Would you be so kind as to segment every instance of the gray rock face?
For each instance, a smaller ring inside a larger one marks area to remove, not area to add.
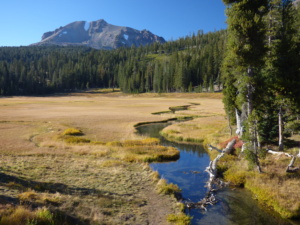
[[[91,22],[80,21],[74,22],[67,25],[59,28],[54,31],[47,32],[43,34],[41,41],[31,45],[37,45],[41,46],[50,45],[69,46],[70,45],[80,45],[91,47],[97,49],[115,49],[123,46],[128,47],[133,45],[137,46],[144,45],[156,42],[163,43],[165,42],[164,38],[158,36],[153,34],[149,31],[145,30],[140,31],[132,28],[112,25],[103,20],[99,20]]]

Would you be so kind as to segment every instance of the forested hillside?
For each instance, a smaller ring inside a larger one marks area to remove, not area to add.
[[[143,47],[120,48],[115,50],[107,51],[81,47],[4,47],[0,48],[0,95],[4,96],[17,95],[36,95],[83,90],[88,88],[119,87],[125,92],[148,92],[193,91],[202,91],[203,86],[207,91],[215,83],[220,84],[220,67],[223,56],[226,37],[226,31],[222,30],[216,32],[204,34],[200,30],[197,35],[190,36],[174,41],[163,44],[157,43]]]

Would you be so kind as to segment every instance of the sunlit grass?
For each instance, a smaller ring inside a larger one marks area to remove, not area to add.
[[[180,193],[181,191],[181,190],[177,185],[170,183],[166,183],[168,182],[164,179],[160,179],[157,184],[157,189],[158,193],[162,194],[171,195],[175,195],[176,193]]]
[[[180,153],[178,149],[171,147],[163,146],[159,145],[159,139],[153,138],[149,138],[142,140],[130,140],[110,142],[106,145],[112,147],[113,153],[113,157],[118,158],[127,162],[155,162],[153,161],[159,162],[179,159]]]
[[[25,206],[19,206],[13,209],[12,209],[6,213],[7,214],[1,217],[0,224],[3,225],[26,225],[37,224],[50,225],[54,225],[55,223],[54,215],[46,208],[39,208],[35,210],[31,210],[28,208],[23,207]]]
[[[43,193],[39,193],[33,190],[29,190],[18,195],[18,197],[21,203],[24,204],[35,203],[44,204],[48,204],[57,205],[61,203],[61,197],[58,193],[56,194]]]
[[[167,220],[173,224],[178,225],[187,225],[191,224],[192,217],[182,213],[180,214],[172,214],[168,215]]]
[[[207,144],[211,144],[215,145],[225,140],[230,135],[229,130],[227,126],[226,121],[224,116],[214,115],[209,116],[197,118],[191,121],[182,122],[177,124],[176,123],[172,125],[165,128],[161,133],[165,137],[172,140],[182,142],[190,142]]]
[[[81,130],[74,128],[69,128],[65,130],[64,131],[62,135],[68,135],[75,136],[79,136],[83,135],[83,132]]]

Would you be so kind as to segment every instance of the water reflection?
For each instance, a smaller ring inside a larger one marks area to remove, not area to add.
[[[168,181],[178,185],[182,190],[182,195],[184,199],[189,199],[195,202],[201,200],[205,195],[207,191],[205,185],[209,175],[204,170],[208,165],[210,160],[206,152],[201,145],[196,145],[180,144],[168,141],[159,135],[159,132],[165,127],[171,124],[171,123],[160,123],[141,126],[137,128],[137,132],[142,135],[159,138],[161,140],[161,144],[175,147],[180,150],[180,159],[175,162],[159,163],[152,163],[151,168],[159,172],[162,177]],[[227,188],[217,192],[218,203],[214,206],[208,207],[208,211],[204,212],[199,209],[193,209],[187,212],[189,215],[193,216],[192,224],[235,225],[277,225],[300,224],[299,222],[295,221],[292,223],[281,218],[273,212],[268,211],[265,207],[260,207],[255,200],[253,200],[250,193],[244,189],[239,189],[231,190]]]

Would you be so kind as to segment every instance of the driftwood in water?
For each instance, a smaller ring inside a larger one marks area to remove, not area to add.
[[[217,164],[220,159],[221,158],[226,154],[231,154],[233,150],[233,146],[235,145],[236,141],[236,139],[234,139],[228,143],[226,147],[222,150],[219,149],[211,145],[209,145],[209,147],[212,151],[212,149],[216,150],[220,153],[214,160],[210,162],[209,166],[207,167],[205,171],[209,173],[209,179],[207,183],[208,191],[205,197],[200,201],[195,203],[190,201],[185,201],[185,205],[188,209],[195,208],[199,208],[204,210],[207,211],[206,207],[209,205],[213,205],[217,203],[214,193],[216,190],[216,188],[220,188],[225,186],[225,183],[219,179],[217,179]]]
[[[299,170],[300,170],[300,168],[298,167],[294,167],[294,163],[296,159],[296,157],[299,157],[300,159],[300,149],[298,155],[295,156],[291,154],[283,152],[278,152],[268,149],[267,148],[267,153],[269,153],[274,155],[283,156],[281,155],[291,158],[291,160],[289,164],[286,169],[286,172],[295,172]]]

